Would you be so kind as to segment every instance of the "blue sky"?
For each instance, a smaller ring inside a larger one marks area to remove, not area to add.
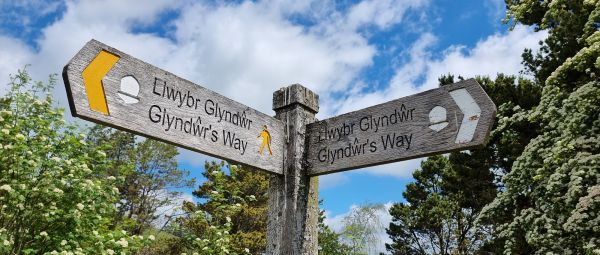
[[[33,64],[29,69],[35,79],[44,80],[48,74],[61,72],[62,68],[87,41],[94,38],[134,56],[269,114],[274,114],[271,109],[271,95],[274,90],[293,83],[301,83],[319,94],[321,109],[317,117],[322,119],[436,87],[439,75],[450,73],[468,78],[476,75],[517,74],[521,68],[520,55],[524,48],[537,48],[537,42],[546,36],[544,32],[534,32],[531,28],[516,26],[512,32],[500,22],[504,15],[504,0],[379,0],[347,1],[289,0],[267,1],[141,1],[50,1],[40,0],[18,1],[0,0],[0,94],[7,89],[8,75],[27,64]],[[323,207],[328,213],[330,225],[337,229],[343,216],[354,206],[365,203],[382,203],[401,202],[405,185],[412,181],[411,172],[418,167],[421,159],[322,176],[319,195],[324,201]],[[181,167],[189,170],[200,180],[204,161],[211,158],[182,149],[179,159]],[[59,105],[66,108],[66,96],[61,79],[54,93]],[[387,224],[390,215],[382,214],[382,222]]]

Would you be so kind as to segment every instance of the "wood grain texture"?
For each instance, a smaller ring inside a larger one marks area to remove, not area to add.
[[[276,117],[284,122],[286,135],[284,158],[284,176],[274,175],[270,178],[269,193],[269,210],[267,224],[267,254],[287,255],[318,254],[318,232],[317,227],[319,211],[318,204],[318,177],[309,177],[307,171],[305,143],[306,124],[316,121],[315,116],[318,105],[318,98],[314,93],[302,86],[295,84],[275,92],[273,105],[276,110]]]
[[[93,40],[86,44],[64,68],[63,77],[67,91],[71,111],[74,116],[173,144],[185,148],[235,163],[252,166],[273,173],[282,174],[284,140],[283,123],[276,119],[166,71],[151,65],[97,41]],[[109,114],[105,115],[90,109],[82,76],[83,71],[102,50],[115,54],[120,58],[102,80],[108,107]],[[139,102],[127,104],[119,93],[122,77],[133,76],[139,84]],[[262,154],[258,153],[263,139],[259,136],[263,130],[265,124],[271,137],[271,156],[267,147],[263,148]]]
[[[484,144],[488,136],[493,123],[497,108],[481,87],[474,79],[470,79],[363,109],[307,125],[307,132],[308,140],[307,144],[309,171],[309,175],[318,175],[389,163],[436,154],[471,148]],[[473,137],[467,141],[457,143],[457,134],[464,116],[457,104],[452,98],[448,92],[464,89],[470,94],[481,110],[480,116],[465,116],[471,120],[478,120]],[[440,131],[434,130],[433,124],[439,125],[439,111],[433,111],[432,122],[428,114],[437,106],[443,107],[446,111],[446,123]]]

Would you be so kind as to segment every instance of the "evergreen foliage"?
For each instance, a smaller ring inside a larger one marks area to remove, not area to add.
[[[174,202],[181,194],[178,189],[192,187],[196,179],[188,179],[189,172],[178,168],[177,158],[178,152],[175,146],[154,140],[141,138],[127,132],[115,130],[111,128],[95,124],[88,133],[88,141],[92,144],[103,148],[107,155],[107,166],[109,174],[120,177],[124,180],[119,186],[120,198],[117,206],[118,210],[114,223],[123,225],[126,229],[136,234],[140,234],[151,227],[162,216],[164,212],[180,206]]]
[[[512,116],[501,119],[496,133],[509,134],[514,126],[527,124],[541,127],[540,135],[531,140],[520,157],[514,162],[512,171],[503,178],[504,188],[497,198],[482,211],[482,220],[494,223],[501,241],[504,254],[595,254],[600,252],[600,217],[598,213],[600,205],[600,91],[598,76],[600,69],[600,2],[591,0],[579,1],[508,1],[508,16],[513,22],[531,25],[549,31],[549,36],[544,42],[542,51],[534,57],[525,57],[525,62],[544,86],[540,104],[531,110],[517,109]],[[500,112],[505,112],[511,108],[501,107]]]

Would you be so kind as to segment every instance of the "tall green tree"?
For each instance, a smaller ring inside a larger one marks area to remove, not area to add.
[[[543,85],[543,90],[540,105],[530,110],[520,109],[508,118],[502,119],[496,132],[510,135],[514,126],[528,124],[541,127],[540,134],[529,143],[520,157],[514,162],[512,171],[503,178],[504,188],[495,200],[484,209],[481,219],[495,224],[505,254],[592,254],[600,251],[600,217],[598,213],[600,206],[600,85],[598,78],[600,67],[600,1],[581,1],[572,0],[556,1],[507,1],[508,16],[512,22],[532,25],[537,29],[545,29],[549,34],[543,45],[542,51],[535,55],[526,53],[524,61]],[[501,112],[508,109],[501,108]]]
[[[462,212],[458,201],[448,196],[443,187],[445,178],[449,173],[450,164],[445,156],[434,156],[421,163],[421,168],[413,173],[416,182],[408,184],[406,190],[403,194],[407,202],[394,204],[390,209],[392,221],[387,231],[394,243],[386,244],[386,249],[394,254],[449,254],[457,250],[458,242],[457,237],[462,234],[459,224],[468,225],[468,217],[474,217],[470,211]],[[470,240],[472,244],[476,240]]]
[[[81,129],[64,122],[62,109],[54,108],[50,92],[56,81],[52,75],[48,85],[40,82],[34,83],[26,71],[19,71],[17,75],[11,78],[11,88],[7,95],[0,97],[0,254],[95,254],[135,253],[149,238],[132,235],[118,228],[110,228],[118,198],[118,179],[106,173],[106,153],[87,143]]]
[[[220,251],[224,249],[237,254],[259,254],[265,251],[266,245],[266,222],[268,207],[267,191],[268,187],[268,175],[255,169],[251,169],[234,165],[228,165],[224,163],[206,162],[203,175],[207,180],[193,193],[200,201],[199,203],[185,202],[183,208],[188,215],[178,220],[182,229],[201,239],[217,231],[222,233],[226,231],[230,238],[219,247],[210,247]],[[227,228],[221,231],[217,230]]]
[[[133,233],[140,234],[152,226],[154,222],[166,212],[180,205],[176,204],[176,198],[182,194],[178,189],[191,187],[195,183],[195,179],[188,179],[189,172],[178,168],[177,158],[178,152],[175,146],[150,139],[137,138],[132,134],[96,124],[89,132],[88,139],[91,144],[105,148],[109,162],[109,173],[124,180],[119,187],[120,193],[120,199],[118,205],[118,212],[115,223],[122,224]]]

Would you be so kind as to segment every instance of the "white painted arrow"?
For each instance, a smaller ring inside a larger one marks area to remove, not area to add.
[[[458,106],[464,115],[462,122],[459,128],[455,143],[466,143],[472,141],[479,119],[481,115],[481,110],[479,106],[465,88],[449,91],[451,96]]]

